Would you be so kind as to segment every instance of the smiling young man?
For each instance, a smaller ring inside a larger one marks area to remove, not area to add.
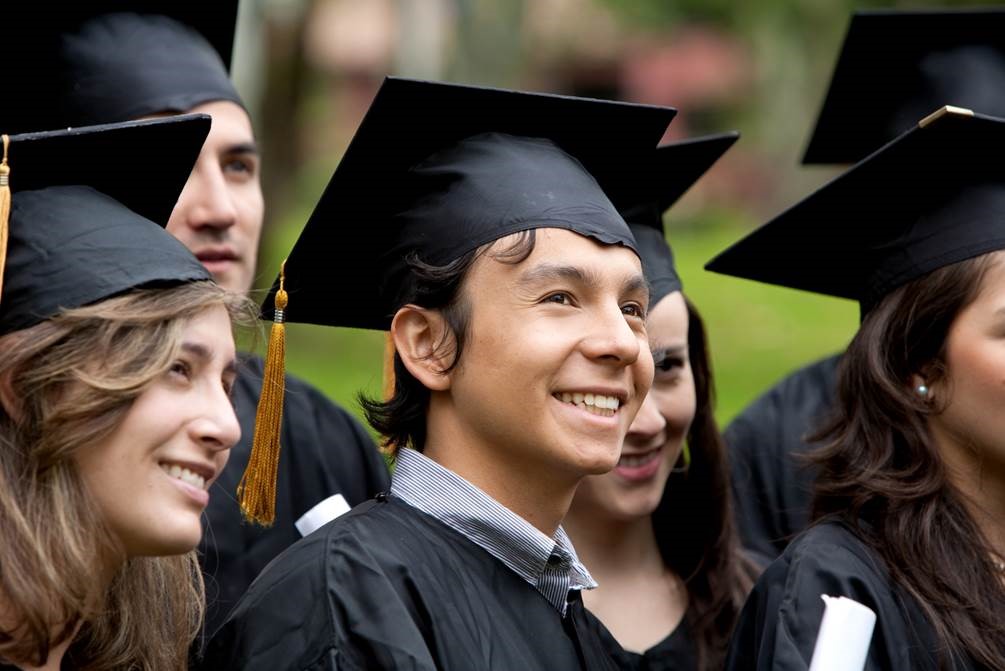
[[[141,13],[122,11],[123,3],[110,0],[69,6],[51,21],[40,15],[42,4],[26,3],[12,9],[23,29],[23,47],[38,57],[36,77],[16,80],[21,94],[10,97],[20,103],[0,109],[0,120],[38,124],[38,116],[53,127],[79,126],[194,112],[211,115],[212,128],[166,228],[198,257],[222,287],[245,294],[252,287],[264,212],[258,153],[250,117],[228,74],[238,4],[236,0],[215,2],[210,6],[146,2]],[[388,488],[387,469],[371,438],[357,420],[310,385],[289,375],[282,423],[280,477],[277,484],[275,521],[270,529],[241,523],[241,512],[234,495],[249,458],[255,427],[256,404],[262,385],[263,359],[244,353],[232,396],[243,433],[215,487],[207,510],[201,557],[207,577],[207,631],[212,632],[265,565],[284,549],[321,524],[314,521],[319,510],[325,512],[324,521]]]
[[[653,367],[644,332],[648,293],[630,231],[600,187],[630,158],[655,146],[673,115],[670,109],[392,79],[385,82],[285,265],[289,320],[388,330],[395,347],[393,396],[367,403],[369,418],[398,456],[390,492],[330,523],[282,555],[262,574],[209,645],[205,669],[552,669],[609,668],[609,661],[588,626],[579,591],[595,586],[560,525],[580,479],[615,466],[621,442],[652,381]]]

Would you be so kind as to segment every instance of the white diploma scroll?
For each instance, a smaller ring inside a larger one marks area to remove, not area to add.
[[[815,646],[809,671],[862,671],[865,664],[876,620],[875,612],[861,603],[845,597],[834,597],[822,594],[825,605],[825,609]]]

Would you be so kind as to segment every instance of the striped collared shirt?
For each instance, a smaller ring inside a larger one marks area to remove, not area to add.
[[[585,567],[581,564],[567,535],[560,526],[551,539],[528,522],[461,477],[418,452],[410,449],[403,449],[398,452],[390,493],[453,529],[492,555],[534,587],[561,613],[565,614],[569,590],[593,589],[597,585]]]

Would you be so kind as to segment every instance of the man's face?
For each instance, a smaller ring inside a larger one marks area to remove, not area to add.
[[[513,265],[493,258],[492,251],[505,250],[513,240],[504,237],[472,266],[461,292],[470,309],[468,335],[459,365],[450,374],[449,404],[466,449],[477,449],[488,463],[501,457],[509,468],[572,482],[585,475],[607,472],[617,463],[624,437],[653,380],[653,361],[648,348],[645,320],[648,292],[637,256],[626,247],[602,245],[573,232],[557,229],[538,229],[535,249],[525,261]]]
[[[167,230],[186,245],[208,269],[219,284],[229,290],[244,293],[250,289],[253,281],[258,245],[264,218],[264,206],[259,173],[259,160],[250,121],[246,112],[235,103],[227,101],[217,101],[199,105],[189,111],[193,113],[204,113],[212,116],[212,127],[191,174],[169,220]]]

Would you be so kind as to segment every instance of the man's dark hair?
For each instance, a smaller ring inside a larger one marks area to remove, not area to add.
[[[464,347],[470,315],[470,308],[462,293],[463,282],[474,263],[491,249],[495,243],[489,243],[447,264],[439,266],[428,264],[414,254],[406,259],[409,269],[407,276],[400,289],[394,305],[399,307],[411,304],[440,311],[447,325],[449,331],[435,347],[431,357],[449,358],[451,362],[442,372],[449,372],[458,364]],[[431,392],[410,374],[397,351],[394,355],[394,388],[392,396],[385,400],[374,399],[361,394],[358,398],[369,424],[383,436],[382,446],[393,457],[401,447],[410,447],[422,452],[426,438],[426,416]],[[490,258],[504,263],[517,264],[527,259],[534,250],[536,241],[535,229],[517,233],[512,243],[489,254]]]

